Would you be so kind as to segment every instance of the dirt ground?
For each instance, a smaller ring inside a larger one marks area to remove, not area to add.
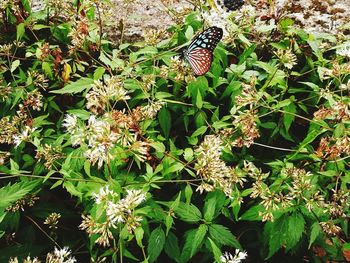
[[[141,39],[145,32],[151,29],[165,29],[176,23],[173,15],[174,11],[180,11],[185,8],[192,8],[194,7],[190,4],[191,0],[111,0],[111,6],[109,10],[110,15],[107,24],[109,29],[108,34],[112,40],[117,41],[121,36],[123,30],[123,39],[127,41],[133,41]],[[287,15],[295,19],[300,26],[311,31],[323,32],[336,31],[341,29],[346,25],[350,32],[350,0],[274,0],[276,8],[274,12],[278,13],[283,9]],[[268,0],[245,0],[245,5],[250,5],[254,6],[258,15],[262,16],[269,13],[267,6]],[[43,6],[43,0],[33,0],[33,4],[37,6]]]
[[[350,0],[276,0],[276,11],[284,9],[287,15],[295,19],[300,26],[310,31],[327,32],[337,30],[347,24],[350,28]],[[122,21],[125,26],[125,37],[137,37],[143,35],[145,30],[152,28],[161,29],[166,28],[175,22],[166,10],[172,10],[170,9],[180,10],[184,8],[192,7],[187,0],[175,0],[171,1],[159,0],[133,0],[129,4],[125,4],[125,0],[112,0],[116,11],[113,16],[113,22]],[[259,15],[265,15],[268,11],[266,7],[267,0],[245,0],[245,5],[250,4],[256,7],[256,10]],[[114,34],[118,35],[117,30]]]

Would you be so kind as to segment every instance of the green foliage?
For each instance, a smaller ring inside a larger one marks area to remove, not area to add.
[[[350,152],[349,118],[349,92],[350,86],[349,41],[344,35],[312,34],[294,26],[290,18],[276,18],[276,23],[259,24],[252,13],[240,18],[233,15],[225,19],[227,35],[215,50],[211,69],[203,76],[194,76],[189,65],[173,57],[203,28],[209,25],[198,12],[189,12],[183,22],[169,28],[166,35],[157,32],[138,43],[112,43],[106,40],[100,14],[108,1],[60,1],[60,8],[52,6],[52,1],[41,11],[31,11],[28,0],[1,3],[0,74],[0,262],[7,262],[16,255],[20,261],[29,255],[44,258],[56,247],[70,246],[78,262],[101,262],[105,257],[107,262],[222,262],[221,256],[227,251],[233,254],[247,250],[250,262],[279,262],[287,257],[296,262],[307,259],[312,262],[349,260],[348,222],[350,177],[348,159]],[[200,10],[210,8],[204,5]]]

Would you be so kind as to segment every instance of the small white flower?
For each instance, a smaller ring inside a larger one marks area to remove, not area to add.
[[[13,136],[13,139],[15,147],[16,148],[22,143],[20,142],[27,141],[30,137],[31,133],[35,131],[36,129],[36,128],[28,126],[25,126],[24,130],[19,134]]]
[[[337,55],[341,56],[345,57],[350,58],[350,46],[347,46],[339,49],[337,49],[336,54],[339,54]]]
[[[99,193],[93,193],[93,195],[97,204],[101,204],[103,201],[107,200],[109,196],[113,197],[118,195],[113,191],[109,190],[109,186],[107,185],[105,186],[100,188],[100,189]]]
[[[71,252],[69,248],[67,247],[65,247],[62,249],[55,248],[54,250],[54,254],[52,255],[50,255],[50,259],[58,260],[53,262],[68,263],[72,263],[76,262],[76,260],[75,258],[70,256],[71,254]]]
[[[113,227],[116,228],[116,224],[121,223],[126,223],[132,214],[132,210],[135,208],[145,200],[146,194],[144,193],[140,190],[127,190],[127,196],[116,203],[112,202],[113,201],[108,202],[106,213],[108,219]],[[137,221],[141,221],[143,219],[138,217],[132,216],[135,219],[137,219]]]
[[[247,253],[244,251],[242,252],[238,249],[235,250],[235,255],[230,254],[229,252],[225,252],[220,258],[221,262],[224,263],[239,263],[247,257]]]
[[[125,202],[130,206],[133,208],[137,206],[142,203],[145,199],[146,195],[140,190],[127,190],[127,195],[125,199]]]
[[[76,129],[77,125],[77,117],[75,115],[67,114],[66,114],[65,118],[64,118],[62,126],[66,128],[67,132],[72,132]]]

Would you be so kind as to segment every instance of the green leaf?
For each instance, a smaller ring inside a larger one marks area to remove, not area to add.
[[[296,105],[293,103],[291,103],[289,104],[282,109],[286,112],[283,115],[283,120],[284,126],[286,131],[288,131],[291,125],[295,118],[296,109]]]
[[[209,225],[209,236],[218,244],[222,245],[226,245],[232,247],[241,249],[241,245],[240,244],[237,240],[235,236],[229,231],[229,229],[222,225],[216,224],[213,224]]]
[[[220,250],[212,239],[208,238],[209,241],[211,246],[212,251],[214,255],[215,261],[218,263],[222,263],[221,258],[222,253],[221,250]]]
[[[43,61],[45,62],[42,62],[42,69],[46,76],[47,76],[51,79],[53,77],[53,73],[51,68],[51,64],[47,62]]]
[[[194,237],[192,241],[192,245],[190,255],[191,258],[197,252],[201,245],[208,231],[208,226],[204,224],[201,224],[197,230],[196,229]]]
[[[246,49],[244,51],[240,56],[239,59],[239,63],[237,64],[241,64],[253,53],[257,46],[256,44],[253,44],[251,45]]]
[[[214,218],[215,213],[216,201],[215,197],[212,197],[205,202],[204,207],[204,218],[207,222],[211,222]]]
[[[73,94],[81,92],[87,90],[89,90],[94,82],[94,80],[89,78],[82,78],[74,82],[68,84],[64,87],[62,89],[51,91],[51,93],[60,94]]]
[[[162,107],[162,108],[159,112],[158,117],[160,126],[166,138],[170,137],[169,136],[170,131],[171,127],[171,115],[169,111],[166,107]]]
[[[42,182],[41,178],[40,180],[26,181],[24,181],[12,184],[13,185],[9,184],[5,186],[0,189],[0,209],[4,209],[16,201],[20,199],[31,192],[33,190]]]
[[[102,77],[105,72],[105,68],[101,67],[98,67],[95,71],[93,77],[94,80],[98,80],[102,78]]]
[[[199,128],[190,136],[192,137],[196,137],[203,134],[207,131],[207,127],[205,126],[203,126]]]
[[[170,257],[168,258],[170,258],[179,263],[181,262],[180,259],[180,255],[181,255],[179,246],[178,242],[178,238],[176,236],[173,232],[169,232],[168,237],[167,235],[166,242],[164,248],[165,253]]]
[[[144,231],[142,227],[137,227],[135,231],[135,236],[137,243],[140,248],[143,248],[142,240],[144,235]]]
[[[20,39],[24,36],[25,30],[25,24],[23,23],[21,23],[17,25],[16,32],[16,39],[17,41],[22,40]]]
[[[289,224],[288,217],[285,213],[275,221],[273,222],[267,222],[265,225],[264,233],[268,241],[268,255],[266,259],[267,259],[273,256],[282,246],[286,244],[288,237]]]
[[[192,196],[193,192],[192,188],[190,184],[187,184],[185,188],[185,196],[186,204],[189,204],[191,201]]]
[[[263,206],[261,205],[255,205],[248,209],[239,219],[239,220],[254,221],[261,221],[261,215],[260,217],[259,212],[261,212],[265,210]]]
[[[288,219],[288,231],[287,236],[288,234],[287,242],[286,251],[290,250],[292,248],[297,244],[301,237],[304,231],[305,220],[301,214],[297,212],[294,212]]]
[[[163,249],[165,242],[165,234],[162,228],[160,227],[157,228],[151,232],[149,240],[147,249],[149,258],[149,262],[155,262]]]
[[[216,191],[208,193],[204,206],[204,219],[209,222],[213,221],[214,218],[218,216],[219,210],[221,210],[225,202],[226,198],[223,192],[221,191]]]
[[[17,69],[20,64],[20,60],[16,60],[12,62],[10,71],[13,72]]]
[[[308,248],[312,247],[311,246],[319,235],[323,232],[322,231],[321,227],[318,222],[316,222],[311,226],[311,230],[309,244]]]
[[[202,215],[200,211],[195,205],[191,204],[186,204],[182,202],[180,202],[179,206],[175,209],[175,213],[178,215],[181,220],[190,223],[196,223],[200,221],[202,217]]]
[[[198,92],[196,98],[196,104],[197,108],[200,108],[198,109],[202,108],[203,104],[203,102],[202,97],[200,92]]]

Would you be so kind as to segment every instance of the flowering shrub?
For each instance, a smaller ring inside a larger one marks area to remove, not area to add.
[[[173,13],[176,24],[167,30],[153,30],[147,33],[143,42],[114,45],[104,37],[109,7],[106,1],[48,1],[42,10],[33,11],[28,0],[1,1],[0,90],[0,212],[1,262],[193,262],[259,262],[264,260],[278,262],[288,257],[294,262],[305,260],[312,262],[350,260],[350,242],[348,238],[349,197],[350,109],[350,41],[344,30],[333,34],[314,34],[298,28],[289,17],[276,12],[272,15],[261,16],[254,5],[245,4],[240,10],[228,12],[213,1],[199,2],[202,12],[187,9]],[[205,76],[195,76],[188,64],[178,57],[182,47],[204,28],[214,25],[224,28],[224,38],[215,50],[211,69]]]

